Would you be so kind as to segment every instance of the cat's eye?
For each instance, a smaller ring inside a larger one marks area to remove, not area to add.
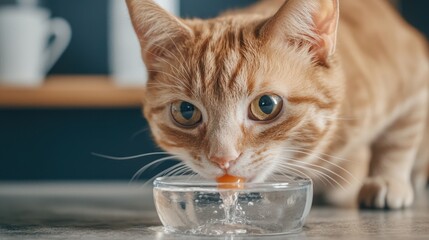
[[[180,126],[188,128],[194,127],[199,124],[202,120],[202,114],[200,110],[192,104],[188,102],[184,101],[177,101],[171,104],[171,114],[174,121]]]
[[[255,121],[269,121],[274,119],[281,113],[283,106],[283,101],[281,97],[277,95],[273,94],[265,94],[258,97],[251,103],[249,111],[249,118]]]

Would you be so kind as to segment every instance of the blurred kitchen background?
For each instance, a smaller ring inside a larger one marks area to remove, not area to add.
[[[159,151],[151,140],[147,124],[141,115],[140,98],[141,88],[144,83],[144,70],[134,66],[140,66],[141,62],[129,60],[139,55],[133,47],[136,43],[133,34],[126,34],[129,30],[123,0],[46,0],[38,1],[0,0],[0,75],[3,68],[12,69],[9,65],[12,61],[5,58],[14,58],[20,65],[24,57],[19,58],[7,45],[18,46],[23,43],[33,44],[34,39],[11,34],[11,24],[5,21],[18,22],[9,17],[7,11],[17,7],[30,9],[36,7],[50,9],[51,18],[64,18],[56,26],[60,35],[55,38],[47,36],[45,41],[52,45],[57,44],[57,50],[48,54],[51,62],[33,71],[42,73],[41,77],[17,76],[16,81],[12,77],[0,80],[0,181],[79,180],[129,180],[138,169],[157,158],[156,156],[133,160],[119,161],[101,158],[90,154],[95,153],[116,156],[130,156],[155,151]],[[249,5],[256,0],[157,0],[171,11],[183,17],[213,17],[225,9]],[[398,8],[408,21],[429,36],[429,1],[422,0],[395,1]],[[149,178],[170,164],[165,164],[156,169],[145,173],[141,178]],[[30,34],[43,28],[32,21],[32,28],[25,34]],[[48,70],[50,63],[54,64],[48,73],[48,79],[44,80],[44,70]],[[68,45],[68,25],[71,30],[71,40]],[[5,74],[23,73],[18,66],[14,72]],[[33,56],[47,54],[34,52]],[[63,43],[58,43],[58,38],[62,38]],[[55,61],[56,54],[61,57]]]

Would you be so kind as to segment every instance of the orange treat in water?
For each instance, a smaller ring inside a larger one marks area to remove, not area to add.
[[[242,189],[244,188],[245,178],[234,176],[226,174],[226,175],[223,176],[216,179],[219,184],[218,187],[224,189]]]

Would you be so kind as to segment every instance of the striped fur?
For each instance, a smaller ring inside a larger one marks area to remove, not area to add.
[[[179,19],[170,15],[149,0],[127,0],[134,25],[142,46],[142,54],[150,74],[144,105],[144,113],[150,124],[154,138],[161,147],[178,156],[195,171],[205,177],[214,179],[226,172],[209,158],[214,155],[239,155],[238,159],[230,163],[229,174],[246,177],[250,181],[262,181],[273,173],[306,174],[313,178],[317,192],[323,195],[327,201],[339,205],[354,206],[358,203],[367,207],[398,208],[409,206],[413,200],[414,192],[411,184],[422,185],[429,159],[427,145],[429,136],[427,123],[429,66],[425,40],[399,17],[385,1],[323,0],[266,0],[243,10],[235,10],[213,19]],[[285,102],[281,115],[273,121],[262,123],[252,121],[248,118],[249,104],[258,96],[267,93],[278,94]],[[170,104],[178,100],[190,102],[201,110],[204,120],[198,127],[190,129],[181,128],[174,124],[170,115]]]

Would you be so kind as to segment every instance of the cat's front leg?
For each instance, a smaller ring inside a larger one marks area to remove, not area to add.
[[[394,209],[408,207],[413,203],[414,195],[411,180],[411,174],[416,157],[422,138],[422,133],[425,129],[426,109],[426,104],[422,103],[414,106],[391,125],[387,129],[375,142],[372,149],[372,156],[369,174],[369,177],[364,181],[358,197],[358,201],[362,207],[385,209],[383,208]]]

